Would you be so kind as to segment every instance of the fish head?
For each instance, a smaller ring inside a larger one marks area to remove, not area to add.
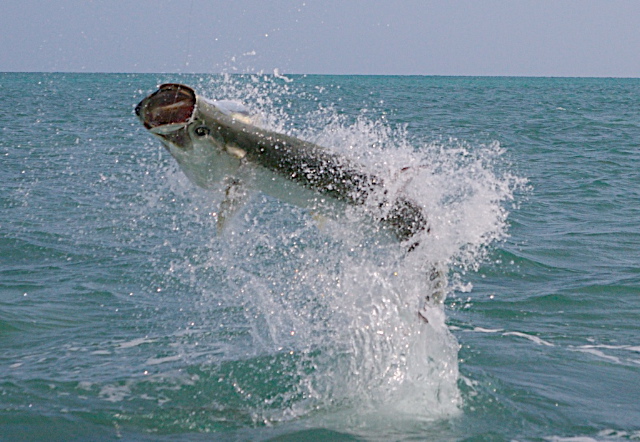
[[[202,187],[212,187],[234,173],[239,165],[238,158],[230,155],[220,134],[211,128],[216,126],[215,117],[211,112],[205,113],[199,109],[200,99],[192,88],[183,84],[170,83],[161,85],[158,90],[142,100],[135,108],[135,113],[146,128],[159,139],[179,164],[181,168],[191,180]],[[207,103],[206,108],[210,110],[212,106]]]

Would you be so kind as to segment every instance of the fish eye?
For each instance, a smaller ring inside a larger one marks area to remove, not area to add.
[[[197,127],[194,132],[197,136],[202,137],[206,136],[210,134],[210,130],[208,127],[204,126],[199,126],[201,127]]]

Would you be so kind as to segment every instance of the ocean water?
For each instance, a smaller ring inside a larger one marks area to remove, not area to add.
[[[590,79],[342,76],[22,74],[4,73],[0,81],[0,440],[640,440],[640,79]],[[215,227],[221,192],[200,190],[187,180],[172,159],[135,119],[133,107],[162,82],[186,82],[207,98],[242,100],[269,128],[310,140],[359,162],[366,169],[387,178],[408,165],[412,174],[389,191],[405,193],[418,201],[429,215],[431,232],[411,255],[371,230],[356,210],[339,219],[320,220],[306,211],[257,193],[221,235]],[[416,311],[429,289],[423,269],[434,263],[447,272],[446,300],[431,309],[428,324],[417,319]]]

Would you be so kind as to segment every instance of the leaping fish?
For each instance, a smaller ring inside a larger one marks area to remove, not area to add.
[[[135,108],[135,112],[145,127],[161,141],[190,180],[202,187],[209,188],[222,183],[225,187],[225,198],[221,205],[218,221],[222,226],[243,204],[248,189],[252,188],[289,203],[321,212],[324,207],[330,207],[337,203],[363,207],[382,228],[390,232],[411,251],[419,244],[418,234],[429,230],[427,218],[422,208],[414,200],[402,195],[388,198],[383,179],[365,171],[363,166],[352,160],[310,142],[258,127],[245,110],[233,103],[222,101],[213,101],[196,94],[192,88],[185,85],[172,83],[161,85],[158,90],[142,100]],[[373,194],[383,196],[377,200],[375,210],[366,209],[365,201]]]

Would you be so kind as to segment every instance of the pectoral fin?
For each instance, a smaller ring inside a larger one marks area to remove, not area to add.
[[[218,234],[221,234],[225,229],[230,221],[247,202],[250,197],[250,195],[247,189],[240,180],[234,179],[229,179],[225,191],[225,196],[220,206],[217,221],[217,228]]]
[[[310,214],[312,218],[316,223],[317,226],[319,230],[324,231],[326,227],[327,219],[326,217],[319,213],[315,212],[311,212]]]

